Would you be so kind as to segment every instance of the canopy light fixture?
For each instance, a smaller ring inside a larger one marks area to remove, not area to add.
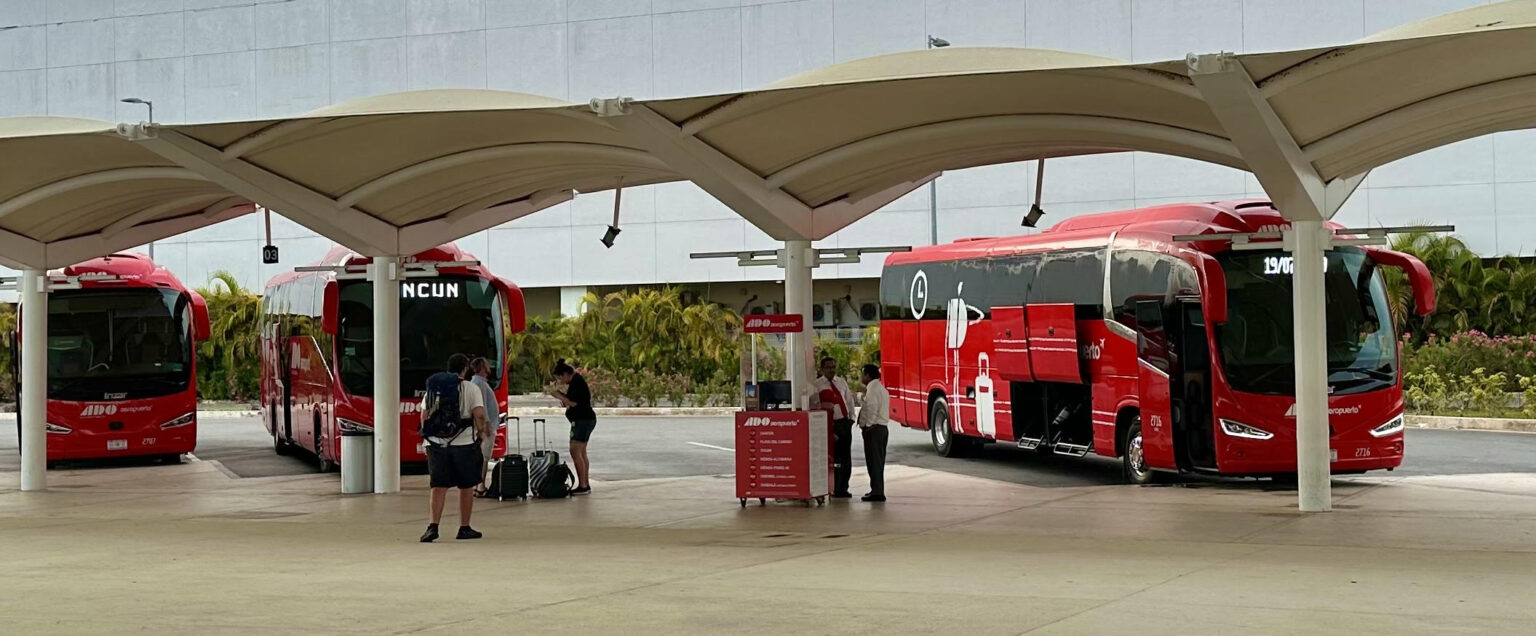
[[[622,232],[619,227],[620,211],[623,183],[623,176],[618,178],[615,190],[613,214],[613,222],[606,230],[604,236],[599,240],[605,247],[610,249],[613,247],[616,237]]]

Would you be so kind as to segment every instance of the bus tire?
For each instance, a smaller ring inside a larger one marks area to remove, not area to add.
[[[1141,419],[1138,413],[1133,418],[1126,431],[1123,447],[1125,451],[1121,454],[1123,474],[1127,482],[1134,485],[1144,485],[1156,482],[1157,473],[1147,465],[1143,451],[1141,429]]]
[[[160,462],[167,465],[175,465],[183,463],[183,455],[178,453],[172,453],[170,454],[166,454],[159,457]]]
[[[313,437],[319,472],[324,473],[329,473],[334,471],[338,468],[338,464],[327,456],[325,449],[325,444],[322,439],[322,432],[320,419],[317,414],[314,423],[314,437]]]
[[[291,454],[292,450],[291,444],[287,440],[283,439],[282,431],[277,422],[278,415],[276,405],[274,404],[271,411],[272,433],[275,454],[282,456],[287,456]]]
[[[933,446],[938,455],[944,457],[958,457],[963,455],[971,446],[951,429],[949,418],[946,397],[940,396],[934,400],[930,408],[929,425],[930,435]]]

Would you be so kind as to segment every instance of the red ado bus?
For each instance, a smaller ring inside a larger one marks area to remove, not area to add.
[[[46,442],[47,462],[129,456],[159,456],[170,462],[195,449],[197,394],[194,346],[209,336],[209,320],[205,300],[147,257],[134,253],[120,253],[77,264],[51,274],[55,286],[48,299]]]
[[[261,355],[264,422],[280,455],[297,446],[317,456],[322,472],[339,466],[342,433],[373,430],[373,392],[372,283],[349,274],[338,275],[335,271],[288,272],[272,279],[265,288]],[[404,264],[400,310],[400,451],[403,464],[426,461],[418,431],[419,403],[428,376],[445,368],[447,360],[454,353],[486,357],[492,364],[491,378],[502,413],[506,406],[507,334],[519,332],[525,327],[523,294],[514,284],[496,277],[453,243],[419,253]],[[360,271],[371,261],[343,248],[335,248],[316,265]],[[500,422],[493,456],[503,456],[506,446],[505,422]]]
[[[939,455],[963,454],[991,440],[1077,457],[1088,453],[1121,458],[1127,480],[1144,484],[1160,470],[1238,475],[1282,475],[1296,471],[1291,258],[1282,249],[1232,250],[1230,241],[1177,242],[1175,236],[1279,229],[1287,223],[1267,201],[1207,204],[1183,204],[1075,217],[1036,235],[963,241],[890,255],[882,274],[882,373],[893,396],[891,417],[905,426],[928,430]],[[1407,271],[1419,314],[1433,310],[1434,286],[1424,265],[1409,255],[1378,248],[1339,247],[1327,252],[1325,267],[1329,402],[1333,471],[1344,473],[1397,467],[1403,459],[1403,399],[1399,350],[1379,267],[1398,267]]]

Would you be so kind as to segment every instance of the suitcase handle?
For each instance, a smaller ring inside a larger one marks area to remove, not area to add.
[[[539,429],[542,424],[544,431],[545,449],[553,449],[548,436],[547,421],[545,418],[535,418],[532,420],[533,426],[533,431],[535,450],[539,449],[538,448]]]
[[[514,422],[516,434],[516,447],[517,449],[516,454],[521,455],[521,438],[520,425],[521,421],[519,416],[503,416],[503,417]]]

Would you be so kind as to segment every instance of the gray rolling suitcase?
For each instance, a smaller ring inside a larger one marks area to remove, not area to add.
[[[551,448],[547,427],[547,422],[545,418],[536,418],[532,420],[535,450],[531,452],[528,462],[529,482],[530,490],[536,496],[544,479],[548,476],[551,468],[561,464],[559,453]],[[542,426],[544,433],[544,448],[539,448],[539,431]]]

